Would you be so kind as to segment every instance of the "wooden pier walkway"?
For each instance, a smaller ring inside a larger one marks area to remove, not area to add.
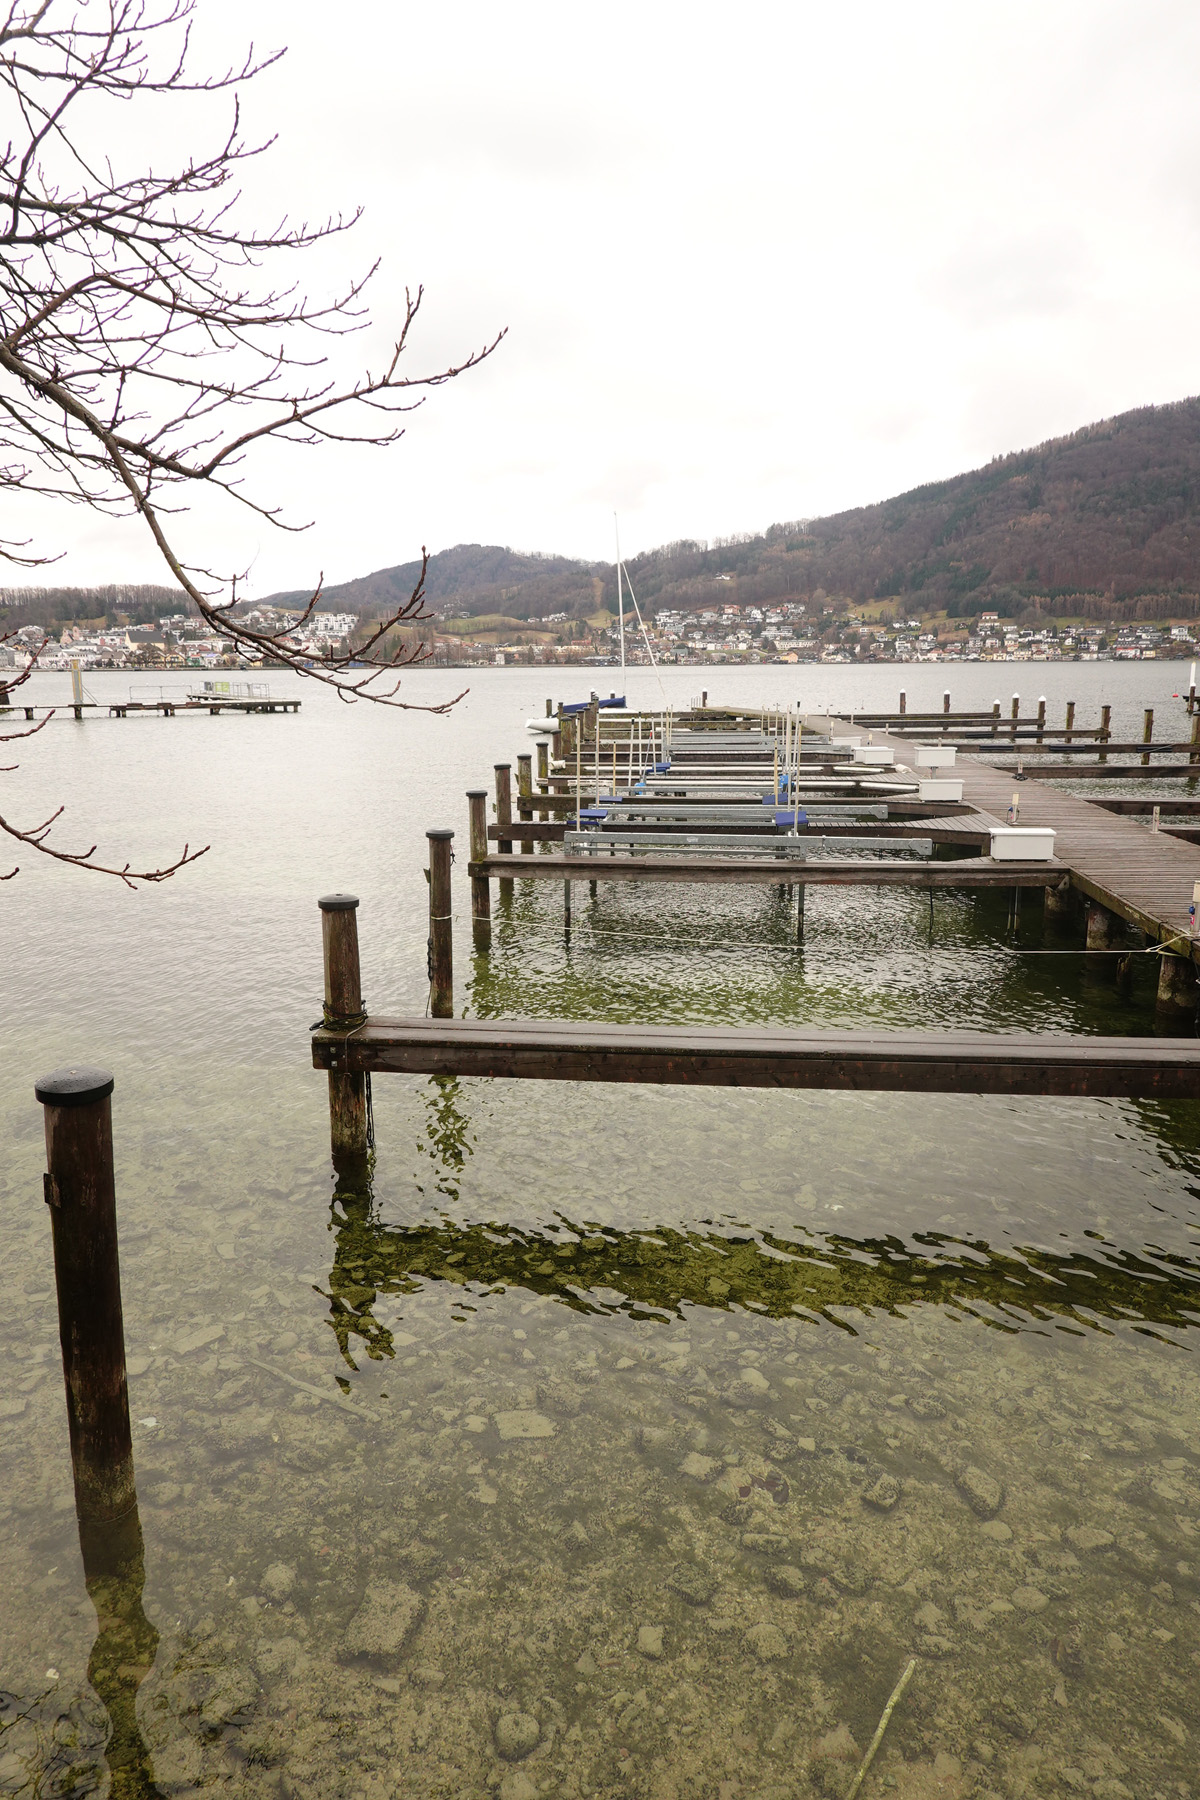
[[[1157,940],[1188,946],[1192,924],[1189,912],[1196,883],[1200,882],[1200,848],[1163,832],[1154,833],[1128,816],[1100,803],[1064,793],[1029,775],[1017,783],[1012,770],[989,764],[985,747],[981,744],[955,762],[954,775],[963,779],[963,801],[1003,819],[1015,793],[1019,796],[1019,823],[1024,826],[1049,827],[1056,831],[1055,850],[1059,878],[1067,874],[1073,887]],[[873,742],[895,748],[897,765],[912,761],[915,743],[877,730],[872,732]],[[852,730],[844,721],[834,720],[839,734]],[[812,719],[811,728],[824,729],[824,719]],[[1166,799],[1161,804],[1167,810],[1175,803]],[[1121,770],[1125,777],[1143,771]]]
[[[1200,1039],[1192,1038],[1087,1038],[1049,1034],[990,1034],[979,1032],[868,1032],[581,1023],[555,1020],[397,1019],[373,1018],[349,1033],[318,1029],[312,1036],[312,1066],[348,1079],[385,1071],[439,1075],[679,1085],[1177,1099],[1200,1097]]]

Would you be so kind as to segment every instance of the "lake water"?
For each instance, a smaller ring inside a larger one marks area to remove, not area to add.
[[[205,841],[210,853],[163,887],[138,892],[31,857],[0,891],[3,950],[0,1476],[0,1794],[317,1797],[693,1797],[750,1800],[845,1793],[901,1669],[918,1659],[863,1794],[1194,1796],[1200,1668],[1199,1108],[1191,1104],[685,1090],[378,1078],[371,1190],[338,1191],[329,1163],[324,1079],[311,1070],[306,1032],[321,1010],[320,893],[357,892],[367,1006],[417,1012],[426,1004],[424,830],[455,826],[458,1010],[617,1019],[1153,1031],[1151,958],[1126,995],[1043,934],[1032,902],[1013,942],[1002,896],[814,889],[799,950],[776,891],[602,886],[563,945],[560,892],[518,882],[487,961],[471,957],[464,792],[530,744],[524,718],[620,678],[605,670],[408,675],[414,700],[471,692],[448,718],[344,704],[303,682],[298,717],[57,720],[19,752],[0,810],[26,823],[65,800],[62,842],[151,866]],[[112,1068],[122,1269],[145,1574],[85,1584],[72,1502],[35,1076],[69,1060]],[[808,709],[941,704],[1076,703],[1081,726],[1111,701],[1116,734],[1140,737],[1142,707],[1183,737],[1187,664],[694,669],[629,673],[630,702],[798,702]],[[186,678],[88,676],[97,700]],[[66,699],[68,677],[42,676],[32,698]]]

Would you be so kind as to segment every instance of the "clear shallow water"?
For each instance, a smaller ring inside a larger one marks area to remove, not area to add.
[[[1190,1794],[1200,1645],[1200,1497],[1195,1360],[1200,1109],[1191,1106],[377,1081],[373,1185],[334,1196],[321,1078],[308,1067],[306,1029],[320,1009],[319,892],[358,891],[367,1004],[380,1011],[424,1006],[424,829],[465,823],[464,791],[528,745],[523,718],[617,676],[604,669],[581,681],[489,670],[450,720],[347,709],[306,686],[299,719],[54,722],[3,790],[10,816],[67,797],[85,840],[159,861],[188,839],[215,844],[197,868],[146,894],[32,864],[0,890],[5,952],[0,1248],[5,1276],[0,1403],[0,1791],[368,1795],[711,1795],[716,1800],[844,1791],[907,1656],[920,1663],[864,1792]],[[472,961],[465,881],[455,906],[460,1003],[490,1013],[1152,1031],[1153,987],[1141,971],[1129,996],[1045,947],[1036,907],[1010,943],[1004,899],[948,895],[924,895],[811,893],[802,953],[773,894],[613,888],[578,910],[569,952],[550,891],[518,884],[487,963]],[[146,1579],[97,1589],[106,1632],[86,1591],[71,1501],[34,1075],[84,1057],[113,1067],[125,1302]],[[834,706],[909,704],[991,705],[997,669],[671,671],[668,692]],[[1007,667],[1001,687],[1076,699],[1080,724],[1111,699],[1116,729],[1137,736],[1144,704],[1166,719],[1187,665]],[[654,674],[637,672],[630,697],[656,703]],[[410,687],[443,699],[449,680],[421,673]],[[98,699],[128,679],[91,676]]]

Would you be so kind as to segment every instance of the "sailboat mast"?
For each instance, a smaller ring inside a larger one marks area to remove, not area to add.
[[[626,666],[622,579],[622,572],[619,542],[619,527],[616,513],[614,511],[614,529],[616,548],[616,561],[620,656],[620,664],[623,674]]]

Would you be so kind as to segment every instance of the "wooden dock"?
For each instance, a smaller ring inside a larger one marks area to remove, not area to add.
[[[470,862],[467,873],[481,879],[553,879],[558,881],[661,882],[680,884],[795,884],[833,886],[895,886],[925,888],[1040,888],[1059,885],[1067,871],[1055,862],[994,862],[989,858],[965,857],[950,861],[925,862],[912,859],[804,858],[803,839],[783,840],[801,846],[795,855],[750,858],[638,854],[606,856],[598,852],[586,855],[500,855]],[[519,837],[519,825],[510,834]]]
[[[1061,927],[1071,924],[1071,891],[1086,899],[1086,937],[1077,950],[1127,982],[1135,949],[1158,949],[1157,1027],[1186,1035],[1109,1038],[951,1031],[856,1032],[454,1018],[451,830],[430,830],[429,1019],[369,1017],[362,1001],[354,896],[324,898],[326,1016],[311,1038],[313,1065],[329,1074],[332,1144],[364,1154],[367,1141],[366,1083],[373,1073],[740,1087],[1175,1099],[1200,1097],[1192,901],[1200,891],[1200,847],[1136,822],[1155,802],[1085,800],[996,764],[1012,743],[960,743],[961,802],[920,801],[914,769],[916,743],[873,727],[869,743],[885,760],[851,763],[854,725],[840,719],[776,715],[749,746],[743,714],[729,743],[708,719],[676,737],[671,722],[625,720],[629,782],[618,788],[621,759],[603,765],[594,705],[590,721],[577,716],[539,748],[536,786],[529,754],[517,757],[519,790],[513,794],[510,763],[495,764],[495,821],[487,819],[487,789],[468,793],[472,935],[478,954],[491,947],[491,882],[510,897],[516,879],[562,882],[565,934],[570,935],[573,885],[606,882],[780,887],[793,895],[797,941],[802,943],[808,886],[999,889],[1015,891],[1041,888]],[[1052,829],[1056,854],[1048,860],[1011,861],[981,853],[1015,801],[1020,825]],[[1100,765],[1114,777],[1153,772]],[[1109,746],[1109,708],[1095,737]],[[1078,780],[1079,766],[1053,770]],[[1183,801],[1186,818],[1200,803]]]
[[[1014,787],[1014,773],[987,762],[987,751],[981,744],[955,762],[954,775],[963,779],[963,800],[980,810],[1004,818],[1015,793],[1019,798],[1019,824],[1054,829],[1056,863],[1075,889],[1160,942],[1169,942],[1191,956],[1192,919],[1189,912],[1196,882],[1200,882],[1200,847],[1136,823],[1134,818],[1098,802],[1063,793],[1030,774]],[[911,761],[915,744],[876,730],[873,741],[894,748],[898,762]],[[850,727],[838,719],[836,729],[848,731]],[[1143,771],[1121,770],[1125,778]],[[824,719],[810,722],[824,728]],[[1071,778],[1084,778],[1077,769]],[[1175,802],[1162,801],[1165,810]]]
[[[699,1086],[1176,1099],[1200,1097],[1200,1040],[1193,1038],[1084,1038],[1051,1034],[990,1034],[979,1032],[865,1032],[579,1023],[555,1020],[399,1019],[373,1018],[349,1033],[319,1029],[312,1036],[312,1066],[347,1077],[389,1072],[439,1075]]]

